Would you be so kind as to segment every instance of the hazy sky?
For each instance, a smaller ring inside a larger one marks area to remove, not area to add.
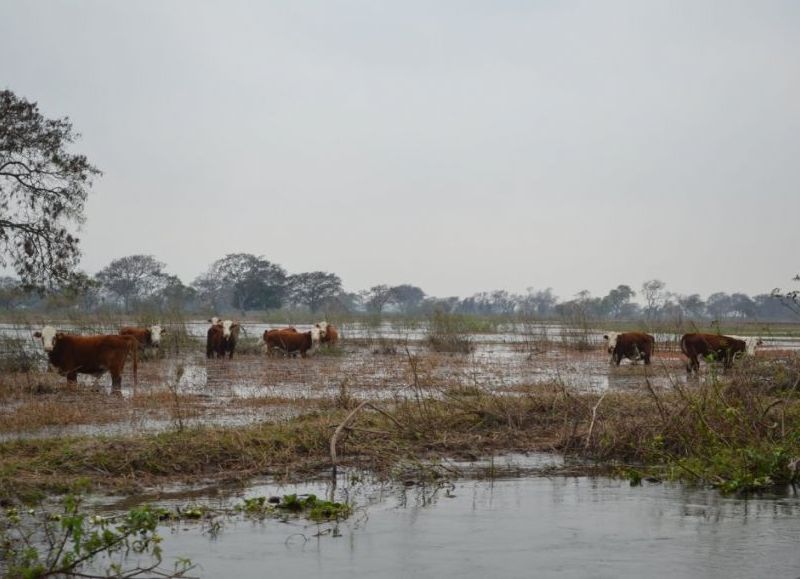
[[[432,295],[463,295],[498,288],[552,287],[564,299],[585,288],[600,296],[619,283],[637,286],[656,276],[677,292],[742,291],[759,294],[787,281],[800,267],[800,1],[576,2],[534,1],[422,1],[148,2],[4,0],[0,22],[0,85],[38,103],[47,116],[69,115],[83,136],[78,146],[104,173],[91,192],[83,234],[83,268],[93,273],[114,258],[134,253],[154,254],[187,282],[229,251],[262,254],[293,272],[321,269],[338,273],[350,291],[378,283],[415,283]]]

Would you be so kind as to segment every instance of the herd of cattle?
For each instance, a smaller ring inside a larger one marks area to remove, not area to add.
[[[757,347],[764,343],[758,338],[752,337],[727,336],[718,334],[698,333],[687,333],[680,338],[680,348],[683,355],[687,357],[687,373],[698,372],[700,359],[710,359],[722,362],[725,368],[729,368],[737,356],[744,355],[754,355]],[[643,360],[646,365],[650,365],[655,346],[655,339],[652,335],[641,332],[629,332],[623,333],[611,332],[603,336],[607,343],[607,349],[611,357],[611,362],[618,366],[623,358],[627,358],[633,361]]]
[[[51,365],[68,378],[68,382],[76,382],[78,374],[99,375],[109,371],[114,389],[121,387],[121,375],[127,359],[132,354],[134,384],[137,380],[138,348],[158,348],[166,331],[162,326],[154,325],[146,328],[122,327],[117,335],[78,336],[60,332],[48,325],[34,334],[42,343]],[[746,354],[753,355],[757,346],[762,344],[761,339],[700,333],[687,333],[680,339],[680,350],[688,359],[686,367],[689,373],[698,372],[700,358],[721,361],[726,368],[730,367],[737,356]],[[261,339],[269,355],[276,352],[293,356],[298,353],[304,358],[323,344],[335,345],[339,338],[337,329],[327,322],[320,322],[304,333],[291,327],[265,331]],[[618,365],[624,357],[634,362],[641,360],[649,365],[655,349],[654,336],[641,332],[610,333],[603,335],[612,363]],[[207,333],[206,354],[207,358],[232,358],[236,348],[241,325],[233,321],[212,317]]]
[[[106,372],[110,373],[114,390],[121,387],[121,378],[126,360],[132,354],[134,384],[137,384],[138,358],[139,348],[158,348],[167,330],[157,324],[146,328],[130,327],[121,328],[118,335],[96,335],[92,336],[74,335],[57,331],[53,326],[47,326],[32,335],[40,339],[51,366],[67,377],[68,382],[77,382],[78,374],[100,375]],[[300,332],[293,327],[264,331],[263,339],[268,355],[278,351],[287,355],[299,353],[305,358],[308,352],[324,344],[331,346],[335,345],[339,337],[337,329],[327,322],[319,322],[308,332]],[[208,320],[211,325],[207,331],[206,354],[208,358],[233,358],[241,326],[233,321],[214,317]]]

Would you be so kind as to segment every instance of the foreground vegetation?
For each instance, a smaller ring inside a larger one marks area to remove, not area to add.
[[[292,419],[240,427],[180,428],[146,435],[96,436],[9,441],[0,444],[0,499],[7,504],[16,501],[38,501],[47,493],[92,488],[111,488],[133,492],[159,483],[244,480],[260,474],[292,479],[306,478],[330,467],[333,461],[365,467],[390,477],[396,464],[421,464],[428,459],[446,456],[471,457],[508,451],[555,451],[592,460],[625,472],[634,480],[643,475],[714,485],[726,492],[754,490],[795,481],[800,455],[800,361],[796,356],[784,360],[750,361],[724,376],[711,375],[703,382],[674,383],[670,389],[654,389],[646,377],[639,392],[576,393],[562,383],[514,387],[512,392],[496,393],[479,387],[441,388],[435,394],[413,383],[409,396],[389,404],[363,403],[343,395]]]

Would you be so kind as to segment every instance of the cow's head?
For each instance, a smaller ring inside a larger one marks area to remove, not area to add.
[[[620,334],[617,332],[610,332],[603,336],[607,343],[607,350],[609,354],[613,353],[616,346],[618,337]]]
[[[322,335],[322,330],[318,326],[314,326],[310,331],[312,346],[313,349],[319,346]]]
[[[756,348],[763,345],[763,342],[761,338],[749,336],[727,336],[728,338],[732,338],[744,342],[745,346],[745,352],[747,355],[754,356],[756,351]]]
[[[233,332],[238,335],[239,324],[235,323],[231,320],[226,320],[219,322],[223,330],[223,337],[226,339],[230,338]]]
[[[42,339],[43,346],[45,351],[48,352],[52,351],[55,345],[57,339],[58,333],[54,327],[50,326],[46,326],[40,331],[34,332],[34,337]]]
[[[746,346],[746,353],[751,356],[755,356],[756,348],[763,345],[763,341],[757,337],[748,337],[744,339]]]
[[[159,325],[153,325],[148,328],[150,335],[150,340],[153,346],[158,347],[160,346],[161,337],[168,332]]]
[[[327,334],[327,329],[329,325],[328,321],[324,321],[316,324],[315,327],[320,330],[319,331],[320,338],[324,338]]]
[[[221,319],[218,317],[214,316],[207,320],[207,321],[213,325],[217,325],[221,324]]]

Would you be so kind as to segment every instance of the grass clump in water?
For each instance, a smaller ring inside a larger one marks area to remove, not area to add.
[[[469,353],[475,350],[471,335],[471,324],[462,316],[439,311],[434,314],[430,322],[430,328],[427,340],[431,349],[438,352]]]

